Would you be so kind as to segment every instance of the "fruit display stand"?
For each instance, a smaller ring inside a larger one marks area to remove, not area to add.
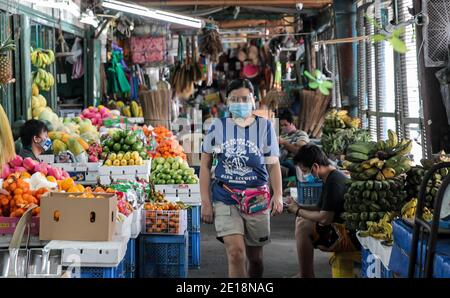
[[[130,118],[126,118],[128,119],[128,123],[131,124],[144,124],[145,122],[144,118],[142,117],[128,117]]]
[[[155,190],[162,193],[166,196],[168,200],[175,201],[181,201],[186,204],[193,205],[200,205],[201,203],[200,191],[200,187],[198,183],[196,184],[175,184],[155,185]]]
[[[382,241],[376,239],[372,237],[361,237],[357,234],[358,239],[361,244],[362,248],[361,257],[362,257],[361,268],[361,276],[365,278],[393,278],[393,273],[388,268],[392,250],[392,246],[387,246],[382,244]]]
[[[99,167],[99,171],[100,183],[103,185],[109,185],[113,182],[119,180],[143,180],[148,181],[150,176],[151,168],[151,160],[146,160],[143,165],[137,166],[106,166],[104,165]]]
[[[53,166],[58,168],[64,170],[69,173],[70,176],[76,183],[84,185],[94,185],[98,183],[99,169],[99,162],[89,162],[84,164],[80,163],[54,163]]]
[[[55,163],[55,156],[52,154],[43,154],[39,156],[39,160],[42,162],[44,162],[51,165]]]
[[[105,275],[112,270],[120,270],[127,250],[128,238],[114,238],[114,241],[98,241],[94,242],[84,241],[67,241],[51,240],[45,247],[45,249],[52,250],[62,250],[62,257],[61,261],[62,265],[70,271],[74,270],[74,274],[79,267],[82,277],[103,277],[101,276],[87,276],[89,272],[99,274],[106,271]],[[112,277],[119,277],[117,276],[109,276]]]

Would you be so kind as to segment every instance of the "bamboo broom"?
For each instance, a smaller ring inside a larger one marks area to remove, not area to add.
[[[3,165],[11,161],[16,155],[14,141],[11,128],[9,122],[8,118],[1,104],[0,105],[0,171],[3,170]]]

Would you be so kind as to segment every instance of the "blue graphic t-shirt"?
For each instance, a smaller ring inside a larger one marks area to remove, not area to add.
[[[255,121],[250,125],[246,127],[242,127],[235,124],[231,118],[226,118],[216,119],[212,122],[211,127],[203,142],[203,152],[211,154],[216,153],[218,161],[215,171],[215,181],[212,186],[212,193],[213,201],[221,201],[228,205],[237,203],[231,197],[230,193],[217,184],[219,181],[235,189],[243,189],[252,188],[268,184],[269,177],[266,166],[265,157],[279,157],[279,148],[276,134],[271,122],[261,117],[256,117]]]

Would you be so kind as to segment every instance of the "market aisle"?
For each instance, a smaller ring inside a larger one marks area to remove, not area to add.
[[[294,236],[293,216],[288,214],[284,214],[281,216],[272,218],[272,243],[265,247],[265,277],[290,277],[297,273],[298,269]],[[196,278],[203,278],[207,277],[220,278],[227,277],[227,273],[225,251],[223,246],[220,242],[216,240],[214,226],[202,224],[201,229],[201,269],[194,269],[189,271],[189,277]],[[317,277],[331,277],[331,269],[328,262],[328,254],[315,249],[315,268]]]

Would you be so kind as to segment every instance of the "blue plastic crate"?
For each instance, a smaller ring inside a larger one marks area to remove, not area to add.
[[[189,268],[199,268],[200,266],[200,241],[201,237],[200,232],[189,232]]]
[[[450,257],[445,255],[440,254],[436,254],[435,256],[433,268],[433,277],[438,278],[450,278]]]
[[[362,248],[361,255],[362,260],[361,261],[361,277],[366,278],[370,278],[374,277],[381,278],[393,278],[393,272],[386,268],[382,262],[376,258],[374,254],[368,249]],[[379,262],[378,264],[375,262]]]
[[[128,278],[133,278],[135,277],[136,265],[136,240],[134,239],[130,239],[127,246],[127,249],[125,257],[125,277]]]
[[[199,232],[200,230],[201,215],[200,210],[200,206],[191,206],[191,207],[187,209],[187,228],[189,232]]]
[[[301,204],[315,205],[319,202],[322,190],[322,185],[324,185],[320,182],[311,183],[303,182],[299,182],[297,188],[297,202]]]
[[[141,235],[139,238],[139,276],[142,278],[186,278],[188,273],[188,241],[189,241],[187,231],[184,235]]]
[[[80,267],[80,278],[125,278],[125,260],[122,260],[117,267]],[[76,269],[79,269],[77,268],[73,268],[71,273],[76,275]],[[64,269],[67,270],[67,268]]]

